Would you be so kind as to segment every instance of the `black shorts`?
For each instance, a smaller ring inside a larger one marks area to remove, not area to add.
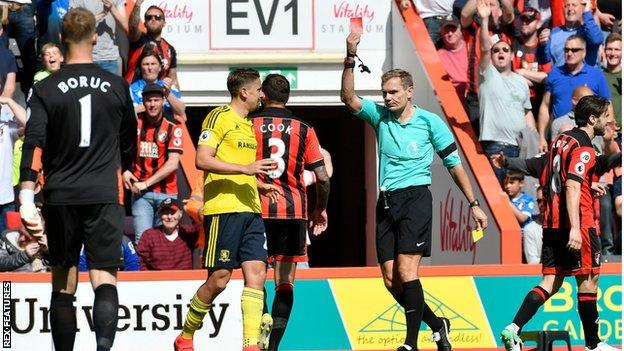
[[[378,263],[383,263],[387,261],[396,259],[398,253],[420,253],[424,257],[429,257],[431,253],[432,223],[432,196],[427,186],[413,186],[398,190],[380,193],[376,211],[376,240]]]
[[[569,238],[569,229],[553,229],[545,228],[543,231],[542,262],[542,273],[546,275],[580,275],[599,274],[600,270],[601,256],[601,241],[594,228],[582,228],[581,233],[582,241],[581,250],[577,251],[572,251],[568,250],[567,245]]]
[[[292,262],[303,262],[307,261],[306,252],[307,221],[300,219],[264,219],[265,229],[266,227],[267,244],[269,260]]]
[[[243,212],[244,213],[230,213],[214,215],[205,215],[204,220],[205,243],[202,257],[203,255],[204,260],[203,265],[206,268],[217,268],[232,269],[239,268],[242,262],[259,260],[266,262],[267,258],[265,228],[260,214]]]
[[[116,204],[51,205],[45,204],[42,209],[47,234],[51,265],[65,267],[78,266],[81,248],[84,243],[87,266],[91,269],[115,268],[123,266],[123,257],[121,250],[125,210],[122,205]]]

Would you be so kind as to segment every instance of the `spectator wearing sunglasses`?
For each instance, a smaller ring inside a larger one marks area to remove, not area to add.
[[[158,79],[163,79],[169,77],[177,87],[180,87],[177,76],[177,57],[175,48],[161,36],[162,31],[165,25],[165,16],[163,11],[160,7],[153,5],[146,10],[144,17],[144,21],[146,32],[142,32],[139,28],[140,16],[140,8],[144,0],[137,0],[130,15],[128,39],[130,43],[130,51],[127,70],[125,76],[129,84],[141,78],[140,71],[139,58],[146,52],[151,50],[157,53],[162,63],[162,68]]]
[[[611,99],[611,94],[606,80],[601,70],[585,62],[587,50],[586,39],[578,34],[567,37],[563,50],[565,54],[565,64],[552,69],[545,81],[545,92],[540,106],[538,118],[538,129],[540,136],[540,151],[544,152],[548,150],[547,135],[547,130],[550,124],[550,136],[552,140],[560,131],[563,121],[569,121],[569,118],[564,118],[573,109],[572,100],[573,91],[580,86],[586,86],[592,90],[594,94],[607,99]]]
[[[520,150],[518,141],[523,130],[527,127],[535,130],[535,122],[531,109],[528,84],[522,76],[512,71],[512,49],[509,43],[503,40],[492,43],[487,31],[491,12],[491,8],[487,0],[479,0],[477,4],[477,12],[481,20],[480,43],[479,75],[480,127],[479,139],[485,152],[489,155],[502,153],[507,157],[518,157]],[[505,177],[504,170],[493,168],[502,187]]]

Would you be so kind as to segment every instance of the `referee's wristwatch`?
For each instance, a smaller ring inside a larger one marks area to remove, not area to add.
[[[476,207],[480,207],[480,203],[477,198],[476,200],[475,198],[475,200],[469,203],[469,207],[471,208]]]

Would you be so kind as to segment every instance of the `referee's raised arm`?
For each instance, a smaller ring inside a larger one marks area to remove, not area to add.
[[[355,94],[354,87],[354,78],[353,69],[355,66],[355,57],[357,52],[357,48],[360,38],[360,34],[351,32],[346,39],[346,56],[344,62],[344,67],[342,76],[341,95],[341,100],[351,111],[356,112],[360,111],[362,107],[362,103],[359,97]]]

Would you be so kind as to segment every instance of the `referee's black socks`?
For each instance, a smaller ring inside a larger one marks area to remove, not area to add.
[[[404,343],[416,349],[421,320],[422,320],[424,307],[424,295],[421,283],[419,279],[403,283],[404,297],[404,305],[407,331]]]
[[[60,351],[73,351],[77,325],[76,318],[76,310],[73,304],[75,297],[69,294],[58,292],[52,292],[50,306],[50,315],[51,331],[55,350]]]
[[[423,301],[424,305],[422,321],[426,323],[434,332],[439,330],[444,327],[442,320],[437,316],[435,314],[427,303]],[[393,296],[398,303],[403,307],[405,307],[405,296],[404,292],[399,293],[401,294],[395,295],[393,293]]]
[[[109,284],[102,284],[94,290],[95,297],[93,311],[93,319],[97,344],[97,351],[108,351],[112,347],[117,327],[119,303],[117,289],[115,285]]]

